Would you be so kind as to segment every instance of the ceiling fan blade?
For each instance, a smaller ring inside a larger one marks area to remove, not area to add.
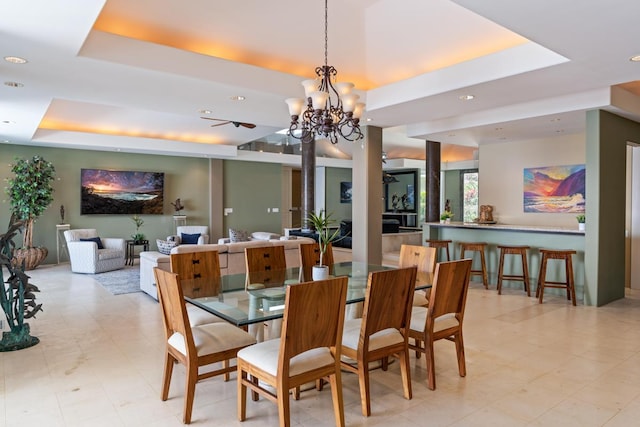
[[[207,117],[202,116],[201,119],[217,121],[223,121],[229,123],[230,121],[222,119],[213,118]]]
[[[244,127],[247,128],[252,129],[256,127],[256,125],[251,123],[239,123],[239,125]]]
[[[231,121],[223,121],[223,122],[216,124],[211,125],[211,127],[216,127],[225,125],[231,123]]]

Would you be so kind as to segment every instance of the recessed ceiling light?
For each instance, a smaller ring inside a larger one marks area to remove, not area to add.
[[[450,137],[453,137],[457,135],[455,133],[451,133],[447,135]]]
[[[466,95],[463,95],[459,96],[459,99],[462,100],[471,100],[475,98],[475,96],[470,94]]]
[[[3,120],[2,123],[5,124],[15,124],[15,122],[10,120]]]
[[[373,119],[371,118],[367,118],[366,121],[369,122],[373,121]]]
[[[244,96],[243,96],[237,95],[239,96],[233,96],[229,99],[236,101],[242,101],[246,99]]]
[[[25,86],[23,84],[18,82],[7,81],[3,83],[5,84],[4,85],[11,87],[16,87],[16,88]]]
[[[560,118],[554,118],[550,119],[550,122],[557,122],[561,120]]]
[[[555,131],[557,132],[555,133],[562,133],[566,131],[564,129],[560,129]]]
[[[6,61],[15,64],[24,64],[28,62],[26,59],[20,57],[14,56],[5,56],[4,59]]]
[[[640,55],[637,55],[630,57],[630,61],[635,62],[640,62]]]
[[[212,113],[212,111],[207,109],[202,109],[197,112],[200,114],[202,114],[207,115]]]
[[[495,130],[498,131],[503,130],[503,128],[501,127],[496,127]]]

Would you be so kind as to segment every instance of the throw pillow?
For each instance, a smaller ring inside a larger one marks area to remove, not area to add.
[[[94,242],[97,244],[97,248],[100,249],[104,249],[104,247],[99,237],[94,237],[92,238],[80,238],[80,241],[90,242]]]
[[[181,244],[198,244],[198,240],[201,235],[200,233],[194,234],[189,234],[181,233]]]
[[[264,240],[279,239],[280,235],[268,232],[253,232],[250,237],[254,240]]]
[[[230,242],[232,243],[249,241],[249,236],[247,231],[243,230],[238,230],[230,228],[229,230],[229,234]]]
[[[161,254],[169,255],[172,248],[178,245],[176,243],[175,241],[167,241],[159,239],[156,240],[156,241],[158,249],[158,252],[163,253]]]

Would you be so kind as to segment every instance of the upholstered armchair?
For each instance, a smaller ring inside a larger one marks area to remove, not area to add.
[[[178,226],[176,229],[177,235],[168,237],[168,241],[172,239],[178,244],[196,244],[200,245],[204,244],[208,244],[209,240],[209,230],[208,226]],[[199,235],[197,238],[197,244],[194,240],[193,242],[186,241],[181,237],[184,235],[188,235],[192,238],[199,233]]]
[[[120,269],[124,267],[125,263],[126,246],[125,239],[119,238],[113,238],[99,237],[96,229],[77,229],[64,231],[64,234],[68,249],[72,272],[77,273],[86,273],[91,274]]]

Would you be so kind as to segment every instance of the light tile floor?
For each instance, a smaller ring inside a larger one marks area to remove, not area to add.
[[[458,377],[453,343],[443,341],[436,344],[437,391],[427,390],[424,359],[412,360],[413,400],[403,400],[397,362],[386,372],[372,371],[372,415],[368,418],[361,417],[357,378],[347,372],[343,376],[346,421],[349,426],[588,426],[639,426],[640,412],[640,292],[629,290],[627,298],[600,308],[570,305],[562,296],[547,296],[542,306],[517,288],[508,288],[498,297],[494,285],[489,291],[474,283],[469,293],[465,323],[467,378]],[[163,358],[163,333],[158,304],[144,293],[112,296],[88,275],[70,274],[68,265],[42,266],[30,273],[33,282],[40,287],[39,301],[45,310],[30,322],[33,334],[42,340],[36,347],[16,352],[0,353],[0,427],[33,425],[50,426],[180,426],[182,414],[184,369],[176,368],[168,402],[159,399]],[[277,407],[268,401],[248,402],[248,420],[240,424],[236,419],[236,382],[213,378],[197,385],[193,416],[193,425],[242,426],[277,426]],[[333,426],[330,392],[305,391],[300,401],[292,402],[292,426]]]

